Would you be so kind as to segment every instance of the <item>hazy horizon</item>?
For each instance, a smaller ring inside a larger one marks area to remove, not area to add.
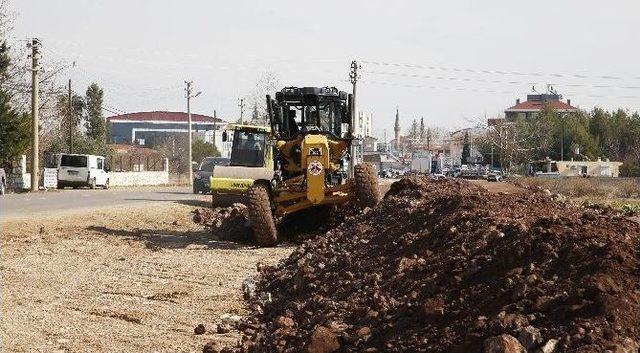
[[[239,117],[238,99],[250,95],[259,77],[267,72],[273,73],[284,86],[335,86],[349,91],[348,73],[351,60],[361,61],[361,82],[358,87],[360,109],[373,113],[376,134],[382,137],[383,130],[392,135],[396,104],[400,107],[403,128],[407,130],[412,119],[424,116],[426,124],[453,129],[468,125],[477,118],[500,116],[518,98],[524,100],[534,84],[541,93],[549,83],[575,105],[588,110],[594,108],[640,110],[640,74],[637,69],[637,43],[640,33],[635,23],[640,12],[640,1],[617,1],[615,7],[580,1],[522,3],[491,1],[467,1],[433,4],[417,1],[390,2],[376,1],[305,3],[290,1],[268,2],[236,1],[191,1],[187,2],[130,0],[92,1],[75,0],[61,1],[13,0],[9,6],[18,13],[13,34],[14,39],[37,36],[42,39],[44,61],[76,61],[77,66],[60,76],[72,79],[77,91],[83,92],[92,81],[105,88],[105,105],[128,112],[155,110],[185,111],[184,80],[193,80],[195,89],[204,93],[193,101],[193,112],[212,115],[215,108],[219,117],[231,121]],[[251,108],[244,109],[248,117]]]

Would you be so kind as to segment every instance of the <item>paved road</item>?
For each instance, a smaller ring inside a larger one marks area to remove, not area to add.
[[[43,215],[64,212],[78,212],[90,209],[96,209],[126,205],[142,205],[148,204],[151,206],[156,203],[180,202],[204,206],[209,204],[211,195],[194,195],[188,187],[142,187],[132,188],[113,188],[109,190],[69,189],[35,193],[9,194],[0,197],[0,220],[5,220],[11,218],[24,218],[36,215]]]

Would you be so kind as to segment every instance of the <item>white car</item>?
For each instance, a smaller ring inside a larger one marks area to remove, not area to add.
[[[503,179],[502,173],[499,171],[491,171],[493,172],[489,172],[486,177],[487,181],[494,182],[501,182]]]
[[[65,187],[72,187],[76,188],[82,186],[87,186],[93,189],[99,186],[105,189],[109,189],[109,174],[105,169],[105,157],[93,155],[75,154],[60,154],[58,157],[58,182],[57,186],[60,190]]]

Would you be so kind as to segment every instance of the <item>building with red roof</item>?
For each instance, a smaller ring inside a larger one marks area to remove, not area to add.
[[[530,118],[542,110],[547,106],[559,113],[566,113],[577,112],[579,109],[571,105],[571,101],[567,100],[566,102],[562,101],[562,96],[555,93],[548,93],[544,94],[531,94],[527,95],[527,99],[525,102],[521,102],[518,98],[515,105],[505,110],[505,118],[508,120],[514,120],[518,118]]]

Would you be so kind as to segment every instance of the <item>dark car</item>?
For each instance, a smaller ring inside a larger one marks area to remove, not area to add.
[[[4,195],[6,192],[7,182],[7,178],[5,172],[3,168],[0,168],[0,195]]]
[[[202,193],[206,193],[210,191],[209,182],[212,175],[215,166],[220,165],[224,166],[228,166],[230,162],[229,158],[221,157],[205,157],[202,161],[198,168],[194,173],[193,188],[193,194]]]

